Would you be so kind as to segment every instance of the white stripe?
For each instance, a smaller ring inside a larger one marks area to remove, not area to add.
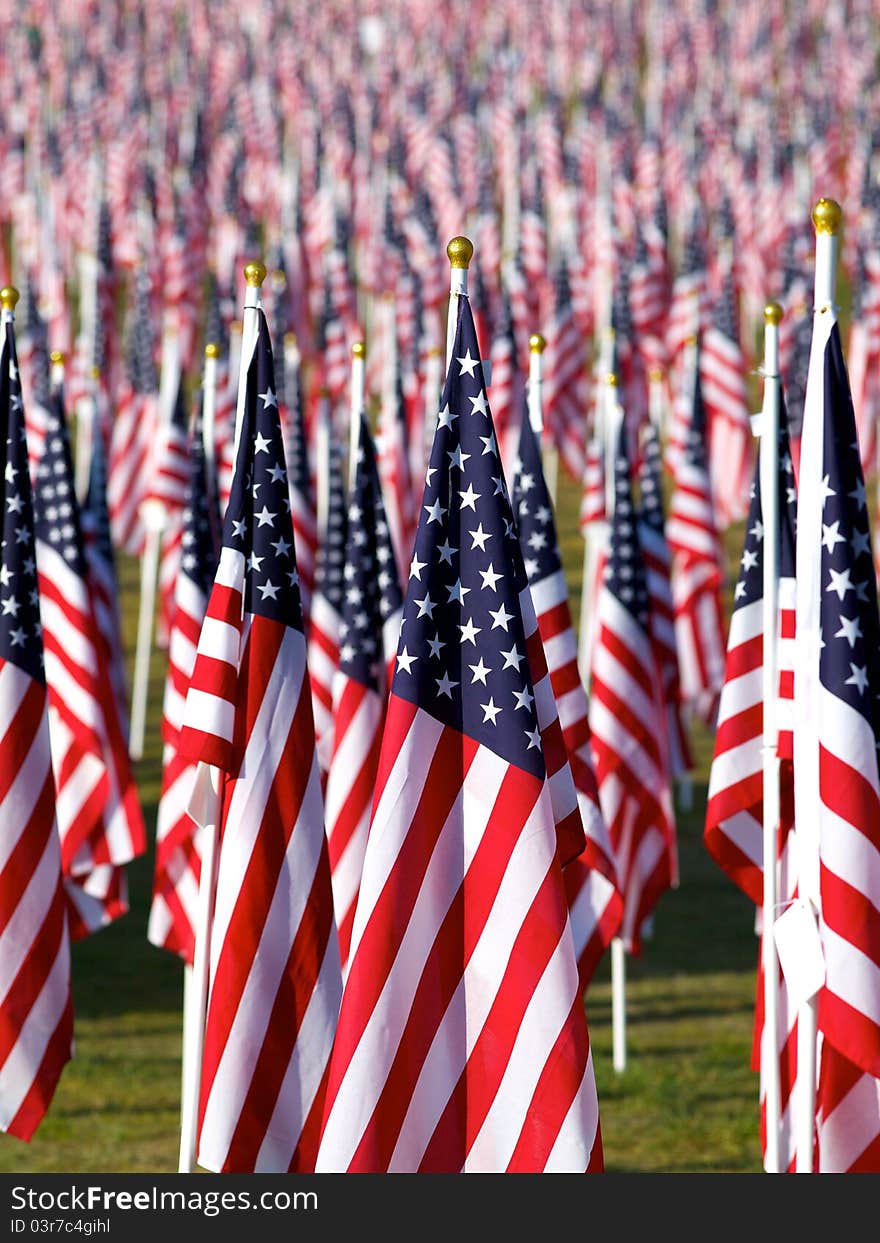
[[[16,1042],[0,1069],[0,1129],[5,1131],[17,1112],[34,1081],[49,1042],[64,1012],[70,992],[70,957],[66,934],[61,937],[58,952],[41,990],[22,1025]],[[56,853],[55,866],[57,870],[58,862]]]
[[[34,939],[34,930],[43,926],[54,899],[60,874],[60,854],[57,836],[53,827],[47,836],[41,856],[34,866],[24,890],[0,935],[0,1004],[4,1003]]]
[[[826,985],[830,992],[841,999],[876,1025],[880,1025],[880,967],[856,946],[834,931],[822,920],[822,940],[825,957],[826,973]]]
[[[545,1173],[565,1173],[577,1168],[579,1172],[585,1169],[596,1140],[599,1124],[599,1112],[592,1055],[592,1049],[589,1054],[582,1083],[556,1138],[544,1169]],[[584,1140],[588,1140],[585,1164],[578,1165],[585,1150]]]
[[[190,686],[187,695],[185,717],[185,725],[201,732],[206,732],[225,741],[230,741],[234,735],[235,712],[235,703]]]
[[[206,614],[202,626],[197,650],[212,658],[229,664],[235,668],[238,667],[240,656],[241,633],[238,627]]]
[[[864,1073],[829,1116],[820,1120],[819,1137],[819,1171],[823,1173],[846,1173],[867,1147],[877,1137],[878,1129],[877,1120],[880,1115],[880,1081]]]

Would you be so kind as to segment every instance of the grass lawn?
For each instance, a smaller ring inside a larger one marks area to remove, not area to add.
[[[757,953],[752,907],[710,859],[701,841],[711,740],[703,731],[694,737],[698,762],[692,809],[679,815],[680,888],[663,896],[657,910],[653,936],[640,959],[628,962],[628,1066],[622,1075],[612,1070],[610,973],[607,954],[585,998],[598,1087],[606,1166],[609,1172],[756,1172],[761,1169],[756,1075],[749,1069]],[[55,1100],[30,1145],[0,1135],[0,1172],[176,1172],[179,1135],[181,965],[177,959],[148,945],[146,935],[153,852],[129,867],[131,911],[114,925],[74,948],[75,1057],[64,1071]],[[145,757],[136,771],[152,840],[160,778],[159,716],[165,660],[154,655]],[[578,611],[582,547],[577,531],[577,490],[560,478],[560,522],[574,610]],[[138,567],[125,561],[120,566],[129,657],[133,656]],[[732,534],[731,548],[736,559],[741,535]]]

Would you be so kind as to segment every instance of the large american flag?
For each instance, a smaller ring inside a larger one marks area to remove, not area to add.
[[[552,505],[542,467],[540,443],[524,407],[512,499],[522,555],[578,799],[586,838],[584,852],[564,870],[565,883],[582,987],[586,988],[605,949],[619,930],[623,912],[614,854],[599,804],[598,790],[592,759],[587,697],[577,665],[577,641],[572,625],[567,588],[556,533]]]
[[[199,1161],[205,1168],[230,1172],[301,1172],[314,1167],[326,1074],[342,989],[314,732],[281,427],[275,395],[271,345],[264,315],[261,310],[255,352],[248,366],[233,488],[225,518],[220,560],[201,633],[179,741],[180,756],[217,766],[221,775],[220,850],[210,949],[210,978],[199,1113]]]
[[[698,349],[693,374],[688,380],[683,440],[675,465],[675,480],[666,529],[667,538],[673,553],[673,588],[682,693],[686,706],[710,725],[714,722],[725,667],[725,629],[721,598],[723,578],[722,559],[711,492],[706,446],[706,413],[702,393],[701,369]]]
[[[3,539],[0,569],[0,732],[3,742],[0,769],[0,1085],[0,1130],[29,1141],[50,1105],[62,1071],[72,1052],[73,1026],[69,944],[52,771],[35,560],[35,542],[24,413],[11,314],[4,313],[0,357],[0,415],[3,425]]]
[[[794,696],[794,774],[795,816],[800,856],[799,887],[817,906],[825,963],[825,982],[818,995],[818,1026],[821,1038],[817,1123],[817,1169],[832,1172],[880,1169],[880,951],[873,931],[880,923],[880,779],[876,752],[880,736],[880,629],[865,489],[860,462],[853,409],[838,328],[830,307],[815,315],[802,440],[797,537],[797,639]]]
[[[389,525],[386,516],[376,459],[376,450],[365,416],[360,421],[355,479],[348,514],[348,536],[343,573],[344,587],[340,631],[340,661],[333,680],[333,745],[326,785],[325,816],[341,961],[345,973],[376,779],[389,683],[389,663],[396,655],[401,621],[402,597]]]
[[[633,504],[625,426],[621,423],[614,466],[614,511],[610,523],[609,545],[597,607],[596,639],[593,653],[589,717],[601,806],[615,853],[619,886],[624,900],[624,917],[621,934],[628,949],[635,954],[640,951],[642,927],[664,892],[678,881],[675,831],[667,753],[665,704],[650,639],[650,603],[636,510]]]
[[[582,1171],[603,1166],[595,1083],[560,864],[579,854],[585,844],[581,821],[494,437],[471,308],[463,296],[422,504],[355,920],[317,1168],[322,1171]]]
[[[179,754],[178,741],[202,623],[205,615],[218,555],[214,534],[219,528],[216,496],[212,494],[206,468],[201,418],[197,413],[192,426],[189,449],[188,482],[182,521],[180,569],[176,579],[168,649],[168,662],[163,707],[162,734],[163,741],[162,786],[157,815],[153,892],[147,935],[150,942],[180,955],[186,962],[193,962],[200,873],[200,830],[187,812],[194,789],[197,766]]]

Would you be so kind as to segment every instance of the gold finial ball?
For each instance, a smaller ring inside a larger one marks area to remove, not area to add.
[[[220,356],[220,348],[218,344],[214,342],[206,343],[205,350],[205,358],[218,359]]]
[[[261,261],[252,261],[245,265],[244,270],[245,281],[247,286],[253,288],[258,288],[262,286],[267,274],[266,266]]]
[[[101,374],[101,370],[99,366],[95,365],[91,367],[90,372],[91,377],[95,380],[100,379]]]
[[[54,350],[50,352],[50,360],[53,365],[63,365],[65,361],[65,357],[62,351]]]
[[[20,297],[19,291],[14,286],[5,286],[0,291],[0,306],[4,310],[13,311]]]
[[[812,214],[812,219],[817,233],[833,235],[837,234],[840,228],[843,213],[840,206],[834,199],[820,198],[813,209]]]
[[[473,256],[474,250],[473,243],[465,236],[456,236],[447,244],[447,253],[451,267],[455,269],[467,269]]]
[[[777,302],[768,302],[764,308],[764,320],[766,325],[779,325],[784,317],[784,311],[781,305]]]
[[[606,378],[606,383],[610,386],[615,388],[618,384],[618,376],[614,371],[607,373]]]
[[[291,331],[284,334],[283,341],[285,348],[295,348],[298,344],[296,332]]]
[[[664,371],[662,367],[658,366],[653,366],[649,368],[649,379],[651,382],[658,383],[664,379]]]
[[[364,359],[366,355],[366,347],[364,341],[357,341],[352,346],[352,354],[354,358]]]
[[[530,335],[529,342],[530,352],[542,354],[546,346],[546,339],[539,333],[534,333]]]

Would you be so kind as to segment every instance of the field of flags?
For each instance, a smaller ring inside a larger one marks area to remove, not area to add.
[[[446,0],[254,5],[34,1],[0,12],[8,69],[0,78],[0,418],[5,426],[0,584],[0,1129],[19,1143],[37,1135],[75,1049],[77,987],[70,948],[125,918],[181,965],[180,1172],[602,1172],[602,1112],[587,1021],[597,968],[611,964],[614,1073],[627,1075],[627,964],[650,955],[655,915],[680,882],[679,819],[698,816],[708,857],[754,905],[757,1158],[768,1172],[880,1172],[880,622],[874,522],[880,404],[880,112],[875,4],[551,3],[537,16],[515,0],[472,4],[465,17]],[[161,790],[154,824],[134,776],[161,713]],[[149,911],[130,904],[128,868],[146,856],[154,869]],[[712,738],[706,805],[694,743]],[[137,601],[120,593],[120,561],[137,564]],[[564,529],[563,491],[580,497],[577,531]],[[126,659],[123,614],[136,613],[134,651]],[[158,703],[149,679],[158,659],[165,687]]]

